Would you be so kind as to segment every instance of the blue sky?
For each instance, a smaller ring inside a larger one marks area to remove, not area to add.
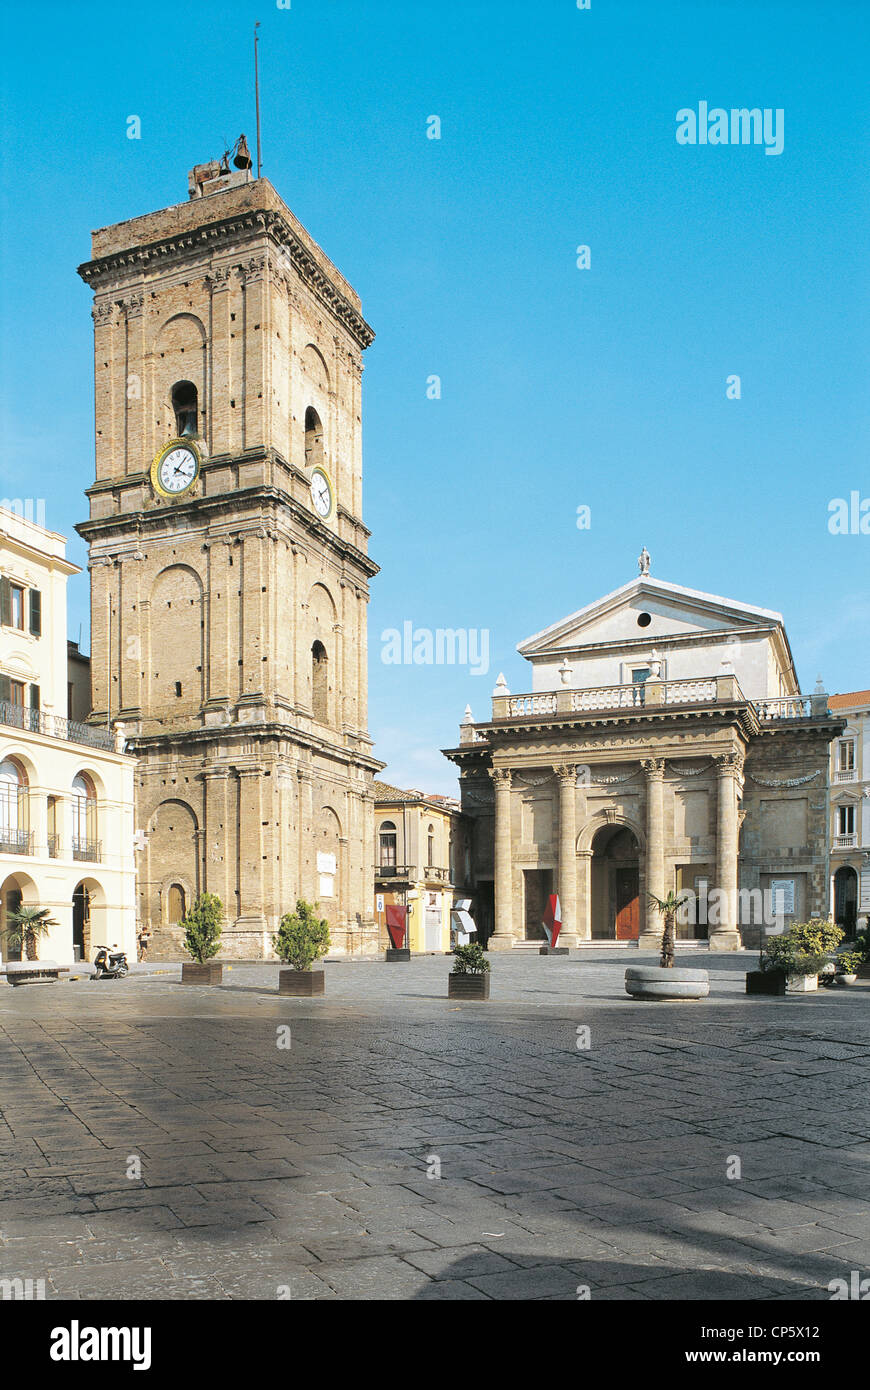
[[[828,534],[829,500],[870,492],[868,454],[868,102],[864,77],[870,10],[863,2],[594,0],[585,12],[572,0],[413,3],[292,0],[292,4],[53,4],[2,15],[4,134],[0,156],[2,391],[1,495],[46,497],[46,524],[71,536],[70,557],[85,560],[72,526],[87,514],[83,490],[93,479],[91,296],[74,271],[88,257],[90,229],[186,199],[186,171],[244,131],[254,145],[251,30],[261,20],[263,172],[357,289],[378,338],[365,356],[365,514],[378,575],[370,604],[370,726],[390,781],[434,791],[456,787],[438,748],[453,744],[466,702],[481,719],[500,669],[514,691],[530,688],[516,642],[632,578],[644,542],[657,577],[783,611],[805,690],[821,671],[829,691],[870,686],[870,536]],[[778,157],[757,146],[678,146],[675,113],[704,99],[712,106],[783,108],[785,145]],[[383,664],[381,633],[408,620],[417,628],[488,629],[491,669]],[[85,575],[71,583],[70,635],[88,634]],[[726,400],[726,377],[740,374],[742,399]],[[126,139],[129,115],[141,117],[142,140]],[[591,246],[591,269],[576,268],[579,244]],[[441,140],[425,138],[430,115],[441,117]],[[575,525],[581,504],[592,508],[589,531]],[[441,400],[426,398],[430,376],[441,377]]]

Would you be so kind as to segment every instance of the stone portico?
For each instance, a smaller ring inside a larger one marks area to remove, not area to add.
[[[476,723],[467,710],[457,747],[444,751],[459,767],[462,807],[471,824],[474,914],[491,950],[543,939],[540,918],[549,892],[560,894],[563,945],[617,939],[654,949],[661,939],[661,918],[648,897],[691,890],[696,900],[677,933],[723,951],[755,944],[776,907],[786,922],[827,913],[828,745],[841,726],[828,712],[825,694],[801,696],[780,615],[666,584],[646,575],[520,646],[538,677],[530,694],[512,695],[501,677],[493,695],[491,719]],[[584,670],[616,674],[619,683],[585,684]],[[653,636],[636,634],[639,618]]]

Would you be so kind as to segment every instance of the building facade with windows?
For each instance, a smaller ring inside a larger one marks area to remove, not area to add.
[[[56,924],[38,946],[40,957],[64,963],[92,958],[95,945],[116,944],[135,956],[136,934],[133,829],[133,760],[123,752],[123,730],[97,728],[69,717],[70,686],[81,687],[81,673],[69,681],[66,580],[80,571],[65,558],[65,538],[0,509],[0,930],[6,932],[10,913],[22,905],[47,908]],[[5,937],[0,935],[0,954],[4,960],[21,958]]]
[[[461,895],[469,867],[464,824],[458,801],[442,796],[428,796],[417,790],[402,790],[376,779],[374,785],[375,811],[375,916],[379,930],[379,945],[388,946],[387,908],[405,909],[406,945],[414,952],[448,952],[451,948],[451,914],[456,893]]]
[[[460,768],[461,805],[472,825],[472,914],[492,950],[543,941],[542,918],[549,893],[560,894],[563,944],[634,940],[651,949],[661,940],[661,918],[649,900],[674,890],[693,897],[678,926],[678,936],[708,941],[711,949],[726,950],[757,944],[764,925],[828,914],[829,748],[844,724],[828,710],[825,692],[802,695],[782,618],[777,613],[652,578],[644,551],[639,577],[519,645],[533,672],[530,693],[512,694],[501,676],[494,690],[490,717],[478,723],[467,710],[458,746],[444,751]]]
[[[829,707],[834,715],[845,722],[845,727],[831,745],[831,819],[830,834],[831,856],[831,910],[835,921],[851,936],[866,929],[870,920],[870,689],[829,696]]]

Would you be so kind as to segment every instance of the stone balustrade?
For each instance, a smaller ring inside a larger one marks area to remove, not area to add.
[[[530,719],[620,709],[640,711],[665,706],[721,703],[735,701],[751,704],[762,721],[786,720],[824,717],[828,714],[826,696],[793,696],[747,701],[733,673],[708,677],[666,681],[651,677],[641,683],[579,689],[564,688],[551,692],[493,695],[492,700],[492,720]],[[463,727],[462,742],[470,742],[482,737],[471,724]]]

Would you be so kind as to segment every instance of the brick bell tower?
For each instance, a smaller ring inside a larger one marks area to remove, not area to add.
[[[189,201],[93,232],[92,257],[78,272],[94,291],[96,479],[87,491],[91,517],[77,528],[90,547],[93,719],[121,721],[137,759],[136,826],[148,837],[138,855],[138,915],[154,932],[153,955],[178,953],[182,913],[200,890],[218,893],[225,906],[224,954],[247,958],[268,955],[279,918],[301,897],[319,903],[337,950],[374,951],[372,777],[379,768],[367,730],[367,605],[369,580],[378,570],[367,554],[368,531],[362,521],[361,354],[374,338],[356,294],[265,179],[252,179],[249,167],[230,172],[227,157],[190,171]]]

